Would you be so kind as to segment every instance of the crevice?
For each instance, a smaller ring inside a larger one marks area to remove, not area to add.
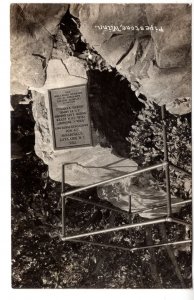
[[[129,48],[121,57],[116,64],[116,66],[120,64],[123,60],[129,53],[133,48],[135,43],[135,41],[134,39],[131,43],[130,47]]]

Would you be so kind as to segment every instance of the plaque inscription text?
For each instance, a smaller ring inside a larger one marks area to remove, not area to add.
[[[54,149],[58,149],[88,146],[92,144],[89,112],[88,105],[87,93],[87,89],[86,85],[78,85],[76,86],[53,89],[49,90],[49,99],[51,115],[52,127]]]

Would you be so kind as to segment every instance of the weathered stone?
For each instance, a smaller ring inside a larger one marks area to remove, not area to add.
[[[81,26],[80,29],[83,35],[87,40],[103,57],[109,64],[115,67],[120,60],[129,50],[136,37],[146,36],[148,32],[140,30],[128,30],[123,28],[127,26],[133,26],[148,25],[145,12],[144,5],[140,4],[141,5],[115,4],[73,4],[69,6],[71,14],[79,18],[81,22]],[[101,24],[103,26],[109,26],[113,25],[113,28],[105,27],[108,29],[102,30],[100,28]]]
[[[149,78],[144,78],[140,80],[140,86],[139,90],[142,94],[146,95],[148,99],[155,101],[158,105],[168,104],[174,102],[178,98],[191,97],[191,85],[190,87],[191,79],[191,70],[190,66],[181,68],[161,69],[151,63],[149,68],[148,73]]]
[[[57,3],[56,4],[52,3],[48,4],[49,3],[34,3],[36,4],[30,3],[21,3],[20,6],[26,19],[27,19],[32,22],[37,23],[41,25],[46,28],[47,31],[52,34],[56,34],[57,30],[58,30],[58,26],[62,18],[65,14],[67,10],[69,5],[64,3],[65,4],[61,4]]]
[[[28,91],[28,87],[24,85],[17,81],[14,81],[12,78],[11,87],[11,94],[16,95],[14,94],[23,95],[27,95]],[[14,79],[14,75],[13,73],[13,77]]]
[[[49,166],[49,175],[53,180],[61,181],[61,164],[66,162],[68,164],[67,169],[66,182],[72,185],[84,185],[96,182],[126,173],[137,168],[136,163],[127,159],[121,158],[112,153],[112,148],[104,148],[99,145],[100,136],[97,129],[94,129],[92,122],[92,133],[93,147],[82,148],[78,148],[67,150],[60,150],[54,151],[53,147],[51,129],[51,122],[49,112],[48,96],[47,93],[48,89],[60,87],[70,86],[82,83],[87,84],[86,73],[81,62],[75,58],[70,58],[65,61],[65,64],[67,61],[67,66],[60,60],[54,59],[50,60],[47,69],[47,79],[44,86],[40,88],[32,89],[33,109],[33,115],[36,122],[35,127],[35,153]],[[77,69],[77,76],[72,76],[69,74],[74,74]]]
[[[33,106],[33,115],[36,122],[35,127],[35,153],[49,166],[49,176],[54,180],[61,181],[61,167],[62,163],[67,163],[66,170],[66,183],[75,186],[80,186],[90,184],[124,174],[137,168],[136,163],[128,159],[120,158],[111,153],[111,148],[103,148],[94,141],[94,145],[93,147],[54,151],[52,144],[52,137],[49,124],[49,117],[48,110],[45,104],[45,100],[44,95],[35,91],[32,91],[32,98],[34,99]],[[95,134],[93,130],[93,138]]]
[[[49,34],[47,30],[37,23],[27,20],[24,15],[21,8],[18,4],[12,4],[10,13],[11,21],[10,27],[11,29],[11,59],[18,59],[24,55],[30,55],[39,56],[48,61],[50,57],[53,45],[53,37]]]
[[[78,84],[83,84],[87,82],[86,77],[86,72],[82,64],[78,64],[77,60],[75,57],[71,59],[71,64],[67,64],[69,68],[68,70],[65,64],[66,60],[64,62],[61,60],[56,59],[52,59],[50,60],[46,69],[47,76],[45,84],[41,87],[39,88],[35,88],[33,87],[32,89],[44,94],[47,93],[48,89],[55,88],[70,86]],[[73,64],[76,63],[79,68],[78,72],[79,76],[79,77],[75,76],[71,76],[71,66],[72,68],[72,72],[74,75],[74,68]]]
[[[63,60],[63,62],[65,65],[68,71],[69,75],[73,76],[87,79],[86,69],[86,65],[83,60],[81,60],[78,58],[72,56],[65,60]]]
[[[58,30],[57,34],[55,35],[55,39],[53,47],[52,56],[53,59],[60,59],[65,60],[71,55],[73,55],[73,52],[71,48],[69,43],[68,43],[66,38],[63,33],[62,30]]]
[[[45,68],[48,61],[51,55],[53,44],[53,38],[44,27],[25,18],[25,16],[21,8],[18,4],[12,4],[10,13],[11,21],[10,27],[11,39],[10,41],[11,45],[11,82],[17,82],[23,85],[28,87],[30,86],[39,87],[44,84],[46,78],[45,75]],[[11,92],[14,94],[14,91]]]
[[[131,211],[134,213],[145,210],[150,209],[150,212],[139,213],[142,217],[147,218],[155,218],[165,216],[167,213],[166,202],[166,192],[159,188],[156,181],[151,174],[147,173],[142,175],[137,176],[120,180],[119,182],[113,183],[102,187],[98,187],[98,195],[100,199],[106,200],[110,202],[115,206],[125,211],[129,211],[129,198],[131,194]],[[172,197],[172,203],[176,203],[182,200],[178,198]],[[173,207],[173,213],[178,212],[180,208],[176,207]],[[156,208],[163,205],[163,208]],[[157,209],[151,209],[155,208]]]
[[[168,103],[166,106],[166,107],[170,113],[175,114],[181,115],[182,114],[187,114],[191,112],[192,108],[192,103],[191,98],[180,98],[178,99],[174,99],[176,100],[171,103]]]
[[[154,58],[154,46],[152,38],[149,36],[147,36],[142,38],[136,39],[132,49],[130,51],[117,66],[118,71],[123,75],[127,77],[127,79],[131,82],[139,81],[139,80],[144,78],[148,78],[148,71],[151,63]],[[137,59],[139,55],[140,59]]]
[[[149,24],[157,24],[158,29],[162,26],[164,32],[160,34],[156,31],[150,31],[154,42],[155,48],[155,52],[157,65],[161,68],[165,68],[184,67],[186,64],[191,63],[191,56],[189,55],[191,48],[191,5],[187,4],[169,4],[165,5],[161,4],[150,4],[146,6],[146,13],[148,20]]]
[[[137,4],[78,4],[74,4],[69,6],[72,14],[80,18],[81,24],[80,29],[84,37],[102,56],[110,65],[117,68],[117,70],[131,82],[132,87],[138,85],[136,94],[142,93],[147,97],[159,104],[166,104],[169,109],[176,106],[177,98],[191,98],[191,71],[190,67],[191,63],[191,6],[187,4],[147,4],[143,5]],[[144,26],[144,29],[149,25],[150,30],[123,30],[123,25],[134,26]],[[114,25],[119,27],[114,32],[114,27],[108,27],[105,25]],[[185,110],[181,112],[181,106],[179,106],[178,113],[183,114]],[[190,109],[190,103],[186,108]]]
[[[28,87],[40,87],[44,85],[45,80],[46,76],[45,69],[43,66],[44,61],[41,57],[29,55],[25,55],[20,57],[21,58],[17,60],[17,59],[13,60],[11,71],[11,76],[13,81],[19,80],[17,81],[19,81],[21,85]]]

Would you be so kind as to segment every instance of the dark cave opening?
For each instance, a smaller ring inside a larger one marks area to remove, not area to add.
[[[116,71],[114,68],[111,73],[107,70],[101,72],[98,70],[92,70],[88,72],[89,82],[89,99],[91,118],[95,129],[106,138],[107,143],[111,146],[116,154],[123,157],[129,157],[129,144],[126,140],[126,138],[129,134],[131,126],[136,122],[139,112],[144,106],[144,104],[140,102],[133,91],[131,90],[129,82]]]

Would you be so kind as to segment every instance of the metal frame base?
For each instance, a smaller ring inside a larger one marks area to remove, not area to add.
[[[70,191],[65,192],[65,164],[62,165],[62,189],[61,193],[62,205],[62,235],[61,239],[64,241],[69,241],[81,243],[91,244],[97,246],[113,248],[118,250],[131,251],[153,248],[158,247],[162,247],[170,245],[177,245],[185,243],[190,243],[193,241],[191,239],[158,244],[137,247],[131,248],[123,247],[109,244],[99,243],[95,242],[86,240],[79,240],[82,238],[101,234],[133,228],[162,223],[174,223],[185,226],[192,227],[192,224],[180,219],[177,219],[172,216],[172,207],[179,205],[184,205],[191,202],[191,199],[177,203],[171,204],[170,186],[170,182],[169,167],[171,167],[190,176],[190,173],[175,166],[169,163],[168,156],[167,138],[165,116],[165,108],[163,105],[161,109],[162,115],[163,129],[164,151],[164,161],[156,165],[145,168],[138,170],[113,178],[83,187],[78,188]],[[166,205],[158,206],[154,208],[141,211],[137,211],[136,213],[148,212],[158,208],[167,207],[167,215],[164,217],[138,223],[128,224],[121,226],[110,228],[89,232],[68,236],[66,236],[66,213],[65,208],[67,199],[73,200],[103,208],[111,210],[118,213],[125,214],[131,214],[131,198],[129,194],[129,212],[123,211],[117,208],[108,207],[108,206],[92,202],[77,196],[71,196],[74,194],[83,191],[112,182],[128,177],[140,174],[158,168],[164,168],[165,170],[166,183],[167,201]]]

